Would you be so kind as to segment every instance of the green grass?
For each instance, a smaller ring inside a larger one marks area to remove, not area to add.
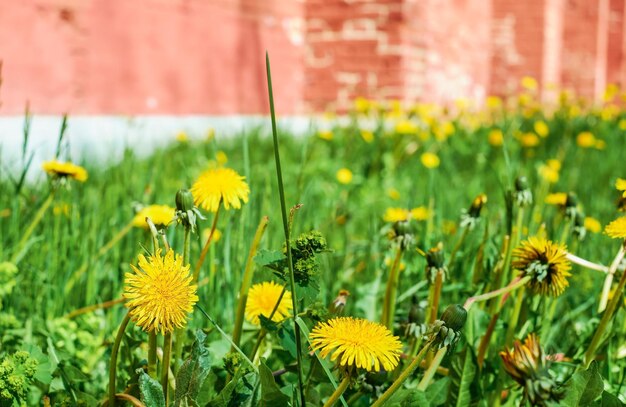
[[[480,192],[490,197],[477,227],[468,234],[451,268],[440,299],[440,312],[449,304],[464,303],[468,297],[483,292],[492,275],[507,228],[505,196],[517,176],[525,175],[536,198],[524,221],[532,236],[543,223],[548,237],[559,241],[564,220],[558,208],[544,205],[537,195],[542,184],[537,167],[553,157],[562,160],[559,181],[549,191],[576,192],[583,212],[605,225],[617,217],[615,179],[625,176],[626,131],[618,127],[619,117],[604,121],[595,112],[570,118],[558,113],[549,119],[537,113],[530,118],[515,113],[473,129],[463,124],[464,117],[451,117],[456,130],[447,140],[437,141],[419,116],[412,119],[424,126],[426,137],[384,129],[393,120],[377,121],[374,141],[368,144],[361,137],[356,113],[346,125],[334,124],[332,142],[310,135],[300,137],[279,133],[286,206],[304,204],[295,215],[292,236],[316,229],[326,238],[330,252],[318,255],[320,292],[316,300],[325,308],[342,288],[351,292],[344,314],[379,320],[389,267],[384,258],[392,259],[396,250],[386,235],[391,226],[382,220],[386,207],[434,206],[432,224],[411,221],[412,244],[402,257],[406,267],[400,274],[394,331],[408,345],[402,326],[411,307],[411,292],[418,302],[428,300],[428,286],[425,282],[425,260],[415,248],[426,251],[441,241],[448,257],[462,231],[450,233],[445,226],[455,221]],[[125,273],[152,245],[149,233],[135,227],[103,257],[96,252],[132,220],[137,204],[173,204],[177,189],[188,188],[220,150],[228,155],[227,165],[245,176],[251,190],[249,202],[240,210],[222,211],[218,225],[223,237],[213,246],[201,274],[208,282],[199,288],[200,305],[226,333],[232,334],[238,292],[247,256],[259,220],[266,215],[271,219],[260,248],[280,251],[284,240],[271,137],[260,129],[251,129],[241,136],[175,143],[141,160],[128,150],[120,162],[96,167],[84,162],[89,180],[59,189],[53,203],[16,260],[17,274],[0,271],[1,284],[16,283],[11,290],[0,290],[0,359],[20,349],[41,349],[40,362],[49,361],[48,375],[31,382],[26,402],[35,406],[46,393],[60,406],[64,399],[70,406],[82,398],[87,404],[105,399],[111,342],[126,309],[121,305],[86,313],[70,319],[66,317],[71,311],[121,297]],[[552,365],[553,374],[561,385],[574,373],[601,317],[596,310],[605,275],[574,266],[568,290],[557,300],[554,318],[545,318],[543,298],[527,295],[516,337],[523,338],[530,332],[542,333],[541,343],[548,353],[564,353],[570,361]],[[5,262],[16,256],[17,242],[50,192],[50,185],[39,168],[29,168],[40,180],[18,188],[7,178],[0,179],[0,259]],[[598,349],[599,369],[608,393],[624,397],[626,320],[622,305],[613,322],[609,339]],[[504,333],[514,294],[499,319],[482,374],[476,374],[467,400],[492,400],[497,389],[516,388],[503,372],[498,352],[504,349]],[[471,350],[475,354],[490,317],[489,306],[473,306],[461,341],[442,364],[450,370],[450,379],[436,377],[433,385],[456,389],[455,370]],[[225,387],[227,378],[221,360],[231,346],[202,314],[195,310],[188,325],[186,346],[192,345],[194,328],[206,329],[213,368],[205,384],[207,401]],[[131,323],[121,349],[118,388],[137,382],[134,372],[146,357],[147,336]],[[575,255],[609,266],[620,244],[603,234],[589,232],[582,242],[568,234],[567,245]],[[321,369],[309,376],[312,363],[306,348],[302,368],[311,388],[306,399],[315,404],[331,395],[330,381]],[[271,334],[272,349],[265,353],[267,367],[274,371],[295,363],[286,340]],[[531,131],[534,121],[541,118],[549,124],[551,134],[535,148],[522,148],[513,133]],[[244,383],[258,389],[255,373],[241,373],[232,400],[253,400]],[[578,148],[575,135],[587,129],[608,145],[604,150]],[[363,384],[345,392],[346,400],[360,389],[362,395],[351,400],[357,405],[369,405],[375,398]],[[293,368],[275,380],[289,396],[297,382]],[[419,161],[424,151],[436,152],[442,162],[439,168],[427,170]],[[166,235],[173,248],[182,253],[182,227],[170,226]],[[491,146],[486,139],[491,127],[501,128],[505,135],[505,148]],[[242,340],[243,352],[251,351],[257,329],[246,323]],[[344,166],[355,174],[350,185],[339,184],[334,175]],[[192,236],[191,261],[194,265],[201,249],[200,233]],[[257,266],[254,282],[276,279],[269,269]],[[479,284],[472,284],[472,273],[478,262],[485,268]],[[392,374],[375,384],[383,391],[393,380]],[[520,390],[513,390],[508,404],[521,400]],[[210,228],[213,216],[208,213],[200,229]],[[401,193],[395,201],[386,192],[393,187]],[[300,309],[315,309],[313,301],[301,302]],[[68,214],[54,212],[67,203]],[[482,261],[476,261],[481,245],[485,253]],[[529,219],[536,206],[539,220]],[[83,275],[75,274],[84,265],[88,265]],[[306,317],[310,331],[315,321]],[[422,373],[409,380],[417,383]]]

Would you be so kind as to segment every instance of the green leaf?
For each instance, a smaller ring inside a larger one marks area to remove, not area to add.
[[[259,368],[259,372],[261,384],[261,405],[268,406],[286,406],[290,405],[290,398],[282,392],[276,383],[271,370],[265,365],[264,361],[261,361]]]
[[[278,329],[277,335],[283,348],[289,352],[294,359],[297,355],[297,351],[295,334],[291,325],[289,324],[282,324],[279,330]]]
[[[184,405],[197,406],[197,400],[200,390],[210,371],[211,367],[211,359],[209,350],[205,345],[207,335],[202,332],[202,330],[197,330],[195,335],[196,339],[193,344],[191,354],[187,360],[183,363],[176,377],[176,389],[174,397],[174,406],[178,407],[185,401]]]
[[[578,406],[588,406],[592,404],[594,400],[600,397],[604,389],[603,381],[601,376],[598,371],[597,362],[593,361],[588,369],[585,371],[575,373],[565,384],[565,397],[561,402],[563,406],[575,407]]]
[[[443,405],[446,401],[450,380],[446,377],[435,382],[428,386],[425,392],[426,398],[430,406],[434,407]]]
[[[602,393],[602,397],[600,401],[595,404],[599,407],[625,407],[626,405],[626,404],[622,403],[618,397],[609,393],[605,391]]]
[[[207,407],[226,407],[228,406],[234,391],[239,381],[242,377],[245,369],[239,368],[232,379],[220,392],[220,393],[207,404]]]
[[[413,406],[428,407],[432,407],[428,400],[426,394],[422,391],[415,389],[400,389],[394,393],[390,399],[384,404],[387,407],[409,407]]]
[[[139,377],[139,387],[142,400],[146,406],[157,407],[165,407],[165,399],[162,388],[161,384],[157,381],[151,377],[142,369],[138,369]]]
[[[49,385],[52,381],[53,377],[53,374],[57,367],[57,364],[52,361],[46,354],[44,354],[39,346],[32,344],[27,344],[23,346],[23,349],[29,353],[32,358],[36,359],[38,363],[36,372],[34,376],[35,379],[45,385]]]
[[[259,266],[265,266],[274,269],[279,266],[277,265],[286,259],[282,252],[273,250],[259,249],[257,253],[253,260]]]
[[[457,407],[468,407],[475,403],[479,397],[478,392],[473,384],[477,376],[477,368],[474,355],[470,349],[466,348],[463,352],[457,355],[457,358],[454,359],[450,370],[450,382],[447,401],[447,405],[453,405]]]

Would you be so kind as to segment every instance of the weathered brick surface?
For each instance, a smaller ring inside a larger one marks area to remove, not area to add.
[[[607,83],[626,83],[626,0],[184,0],[26,0],[0,2],[0,57],[3,61],[3,83],[0,92],[0,114],[20,114],[27,100],[35,113],[106,114],[243,114],[267,112],[264,59],[266,48],[272,57],[277,110],[282,114],[321,111],[330,108],[346,109],[356,97],[444,102],[462,97],[480,101],[488,94],[504,94],[518,90],[521,76],[533,76],[543,85],[553,84],[572,88],[585,96],[598,97]]]

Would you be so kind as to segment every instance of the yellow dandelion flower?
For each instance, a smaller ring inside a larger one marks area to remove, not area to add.
[[[626,216],[617,219],[613,221],[605,227],[605,233],[612,238],[626,239]]]
[[[532,405],[545,405],[546,401],[556,402],[558,405],[560,400],[564,397],[564,392],[553,378],[548,369],[548,359],[540,346],[539,339],[535,334],[529,334],[522,344],[519,340],[514,341],[513,349],[500,352],[500,355],[503,361],[504,369],[522,388],[524,393],[524,397],[529,400]]]
[[[211,244],[212,244],[218,243],[222,236],[222,232],[218,229],[215,229],[213,233]],[[211,229],[209,228],[203,230],[202,235],[203,242],[207,241],[211,231]]]
[[[504,139],[502,131],[499,129],[493,129],[489,132],[488,137],[488,143],[495,147],[498,147],[503,145],[503,139]]]
[[[392,222],[390,223],[404,221],[408,220],[410,214],[409,210],[402,208],[387,208],[383,217],[384,222]]]
[[[333,132],[329,130],[322,130],[317,133],[319,138],[324,140],[329,141],[333,140]]]
[[[596,219],[592,217],[586,217],[584,221],[584,225],[585,229],[586,229],[593,233],[599,233],[602,229],[601,223]]]
[[[606,147],[606,142],[603,140],[597,139],[595,143],[594,148],[598,149],[599,150],[604,150]]]
[[[400,193],[397,189],[393,188],[389,188],[388,190],[387,188],[387,195],[393,200],[399,200],[400,198]]]
[[[603,100],[606,102],[610,102],[611,101],[618,95],[619,91],[619,85],[613,83],[606,85],[605,91],[603,96]]]
[[[622,196],[626,198],[626,179],[618,178],[615,184],[615,188],[619,191],[623,191],[623,195]]]
[[[486,99],[486,105],[489,109],[493,110],[498,109],[502,106],[502,100],[500,97],[496,96],[488,96]]]
[[[132,222],[133,226],[146,229],[150,229],[145,219],[148,217],[157,226],[165,227],[175,218],[175,209],[166,205],[150,205],[142,208],[135,216]]]
[[[556,183],[559,179],[559,171],[554,169],[554,168],[549,165],[545,165],[541,164],[538,169],[538,172],[541,178],[550,183]]]
[[[351,317],[338,317],[325,322],[318,323],[313,329],[310,335],[312,349],[320,352],[321,357],[330,356],[330,361],[336,361],[341,366],[346,368],[355,367],[377,372],[382,370],[391,371],[398,365],[402,345],[397,336],[393,336],[389,329],[381,324]]]
[[[336,176],[337,181],[342,184],[346,185],[351,183],[353,179],[353,174],[349,169],[345,168],[342,168],[337,171]]]
[[[70,162],[62,162],[55,160],[43,162],[42,167],[45,172],[50,175],[59,178],[70,178],[80,182],[86,181],[88,177],[87,171],[82,167],[74,164]]]
[[[259,316],[269,317],[274,309],[284,287],[275,282],[270,281],[253,285],[249,290],[245,311],[246,319],[255,325],[260,325],[260,321]],[[288,317],[292,308],[292,301],[291,292],[286,290],[272,318],[273,322],[280,322]]]
[[[530,237],[519,246],[513,250],[513,258],[512,267],[520,272],[520,277],[530,276],[531,278],[528,285],[534,292],[542,295],[559,296],[569,284],[566,278],[572,275],[569,272],[571,265],[569,261],[566,257],[567,251],[565,245],[554,243],[544,238],[534,237]]]
[[[361,97],[357,97],[354,101],[354,108],[356,112],[363,113],[367,113],[370,108],[371,104],[371,103],[368,99]]]
[[[549,128],[545,121],[541,120],[539,120],[535,122],[533,127],[535,132],[538,135],[543,138],[547,137],[549,134]]]
[[[204,209],[215,213],[222,201],[226,210],[231,208],[240,209],[242,202],[248,202],[248,198],[250,190],[248,185],[245,181],[245,177],[241,176],[234,170],[227,168],[210,169],[201,174],[197,181],[192,186],[191,191],[194,197],[195,204]]]
[[[438,167],[440,165],[440,161],[439,157],[435,154],[430,152],[426,152],[421,155],[420,159],[422,164],[425,167],[429,169],[433,169]]]
[[[556,159],[549,159],[548,161],[547,159],[547,164],[552,170],[556,171],[560,171],[562,165],[560,160]]]
[[[185,131],[179,131],[176,136],[176,140],[181,143],[185,143],[189,141],[189,138]]]
[[[162,258],[160,249],[147,260],[143,255],[139,256],[138,267],[131,265],[134,273],[126,273],[123,297],[128,300],[125,305],[129,310],[131,319],[138,326],[147,332],[158,331],[164,334],[184,326],[188,317],[198,299],[196,294],[197,286],[191,283],[193,276],[189,273],[190,265],[183,265],[182,255],[175,255],[171,248]]]
[[[618,126],[620,130],[625,131],[626,131],[626,119],[622,119],[618,122]]]
[[[363,140],[367,143],[372,143],[374,139],[374,135],[372,131],[362,129],[360,132],[360,134]]]
[[[538,83],[536,79],[530,76],[524,76],[521,80],[521,84],[524,89],[531,90],[536,90],[538,87]]]
[[[416,124],[408,120],[403,120],[401,121],[400,121],[396,124],[395,129],[396,133],[404,135],[416,134],[418,130],[418,128]]]
[[[222,152],[221,150],[216,152],[216,160],[219,166],[223,166],[224,165],[228,162],[228,158],[227,154],[223,151]]]
[[[420,207],[413,208],[410,212],[411,216],[411,218],[420,221],[428,220],[431,216],[430,210],[424,206],[420,206]]]
[[[576,139],[576,142],[579,147],[585,148],[589,148],[594,147],[596,143],[596,139],[594,135],[590,132],[589,131],[585,131],[580,133],[579,133]]]
[[[524,133],[518,137],[521,145],[528,148],[535,147],[540,143],[539,137],[533,133]]]
[[[565,205],[567,201],[567,194],[562,192],[558,192],[556,193],[551,193],[547,195],[544,201],[545,203],[550,205],[565,206]]]

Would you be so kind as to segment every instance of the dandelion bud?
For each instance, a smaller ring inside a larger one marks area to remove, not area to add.
[[[566,199],[565,206],[565,214],[566,218],[571,219],[575,219],[576,215],[578,211],[578,199],[575,193],[571,192],[569,192]]]
[[[458,304],[449,305],[442,314],[441,319],[449,329],[451,329],[457,332],[461,331],[465,324],[467,319],[467,310],[463,306]]]
[[[523,176],[519,176],[515,182],[515,192],[514,194],[517,205],[521,207],[524,207],[532,204],[533,198],[531,190],[529,189],[527,177]]]
[[[487,197],[484,193],[479,195],[475,198],[467,211],[464,210],[461,217],[460,226],[470,228],[468,229],[473,229],[478,222],[480,217],[480,213],[482,209],[487,202]]]
[[[443,281],[447,279],[448,275],[448,271],[444,261],[444,254],[441,244],[437,246],[428,250],[426,254],[426,259],[427,263],[426,268],[426,277],[432,285],[433,284],[438,273],[442,273]]]
[[[175,200],[176,204],[176,209],[179,211],[186,212],[194,209],[194,199],[192,193],[187,189],[180,189],[176,194]]]

